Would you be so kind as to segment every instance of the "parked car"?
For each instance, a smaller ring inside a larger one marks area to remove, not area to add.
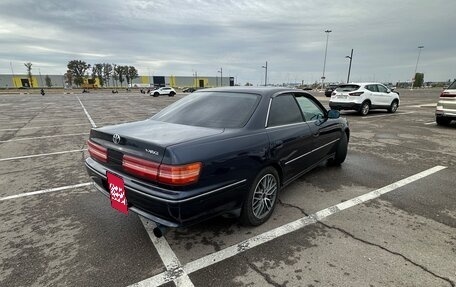
[[[439,100],[437,104],[435,113],[436,119],[437,124],[442,125],[446,125],[450,124],[452,120],[456,120],[456,79],[449,87],[443,90],[440,96]]]
[[[171,87],[162,87],[158,88],[153,89],[155,90],[150,91],[150,95],[154,97],[157,97],[161,95],[167,95],[171,97],[173,97],[176,93],[176,91]]]
[[[95,187],[110,199],[112,207],[124,213],[133,212],[155,222],[160,226],[177,227],[193,224],[221,214],[233,214],[240,217],[241,222],[248,225],[260,225],[270,217],[275,207],[279,190],[324,161],[337,165],[345,161],[350,132],[346,119],[341,118],[338,110],[327,111],[312,95],[297,89],[274,88],[226,87],[199,90],[169,106],[147,120],[91,129],[88,144],[89,157],[85,162],[88,173],[93,180]]]
[[[330,97],[332,93],[339,85],[337,84],[330,84],[326,87],[325,91],[325,95],[326,97]]]
[[[182,91],[182,92],[187,93],[192,93],[197,90],[195,89],[197,88],[191,87],[186,87],[188,88],[184,88]]]
[[[329,103],[330,109],[345,110],[355,110],[364,116],[368,114],[371,109],[386,109],[388,112],[393,113],[398,109],[400,102],[399,94],[390,90],[382,84],[378,83],[352,83],[348,84],[342,84],[333,92]]]

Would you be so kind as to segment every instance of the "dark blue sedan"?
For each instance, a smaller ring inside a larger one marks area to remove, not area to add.
[[[339,112],[334,110],[327,111],[318,100],[302,90],[275,88],[231,88],[202,89],[174,103],[147,120],[92,129],[88,143],[90,157],[86,159],[86,167],[98,190],[110,198],[112,207],[123,213],[134,212],[163,226],[172,227],[186,226],[223,214],[236,214],[242,223],[249,225],[259,225],[268,220],[274,209],[280,189],[324,161],[338,166],[345,160],[350,133],[347,121],[339,116]]]

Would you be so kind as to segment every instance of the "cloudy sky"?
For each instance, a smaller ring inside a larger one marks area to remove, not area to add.
[[[386,0],[382,1],[360,0],[330,1],[310,0],[265,1],[245,0],[232,1],[176,0],[80,0],[76,1],[50,0],[0,0],[0,74],[11,74],[11,65],[15,74],[26,73],[24,62],[33,62],[33,73],[50,74],[64,74],[68,60],[80,59],[90,63],[112,63],[134,65],[142,75],[162,75],[191,76],[195,71],[202,76],[216,76],[222,66],[224,76],[234,76],[239,83],[251,82],[255,85],[264,83],[264,70],[262,66],[268,61],[269,83],[296,82],[314,82],[322,77],[326,39],[325,30],[330,29],[325,76],[329,82],[346,81],[349,61],[345,57],[354,48],[351,81],[385,81],[392,82],[409,80],[414,72],[420,44],[424,46],[419,61],[418,72],[425,72],[425,80],[448,80],[456,77],[456,44],[454,14],[456,7],[456,0]]]

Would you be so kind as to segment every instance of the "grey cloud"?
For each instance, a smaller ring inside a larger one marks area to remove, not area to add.
[[[296,80],[309,82],[319,80],[322,72],[326,36],[323,30],[330,29],[326,75],[329,81],[337,81],[345,79],[348,62],[345,58],[353,47],[355,51],[353,65],[353,79],[368,80],[374,79],[389,81],[411,79],[417,55],[417,46],[421,44],[425,46],[420,63],[420,69],[428,80],[440,80],[455,77],[455,62],[453,50],[456,45],[456,40],[451,37],[453,22],[447,11],[455,11],[456,4],[453,0],[421,1],[355,1],[228,1],[119,1],[58,1],[54,0],[26,1],[13,1],[3,0],[0,4],[0,73],[9,73],[9,61],[20,70],[24,60],[40,63],[45,73],[64,73],[67,62],[72,59],[82,59],[90,63],[107,62],[136,65],[142,74],[153,73],[167,75],[190,75],[194,70],[201,74],[215,75],[220,67],[243,82],[261,83],[264,71],[261,67],[267,59],[270,67],[270,81],[276,83]]]

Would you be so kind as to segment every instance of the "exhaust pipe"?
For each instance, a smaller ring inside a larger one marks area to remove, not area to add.
[[[165,226],[161,225],[157,225],[153,230],[154,235],[158,238],[161,238],[168,230],[169,229]]]

